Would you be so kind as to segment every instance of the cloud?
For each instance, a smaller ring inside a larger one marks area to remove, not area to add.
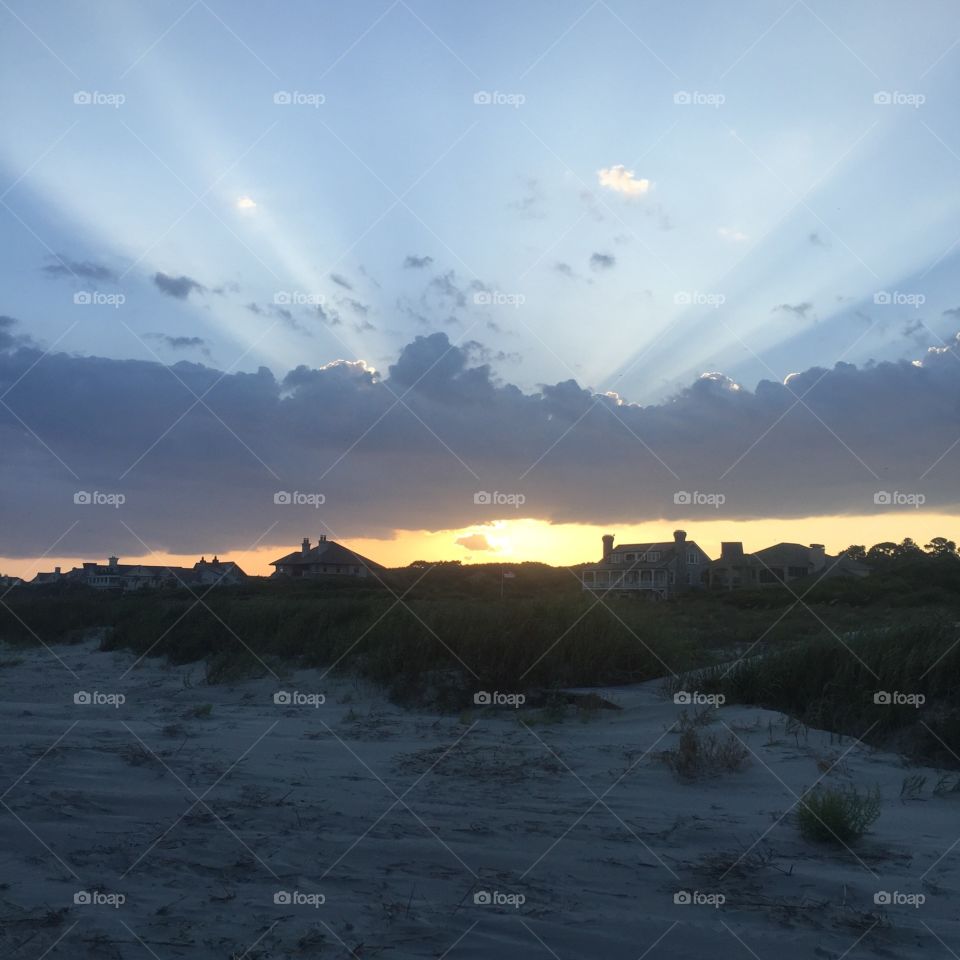
[[[88,260],[80,261],[72,260],[61,255],[57,255],[58,262],[40,268],[47,274],[54,277],[71,277],[101,282],[117,283],[119,278],[116,272],[108,267]]]
[[[152,332],[145,335],[147,338],[154,339],[159,341],[172,350],[176,350],[199,349],[203,355],[209,357],[210,353],[207,341],[200,337],[194,336],[177,336],[156,332]]]
[[[464,547],[466,550],[475,552],[486,551],[493,551],[495,548],[490,544],[485,535],[481,534],[472,534],[460,537],[455,540],[456,544]]]
[[[537,178],[528,178],[524,183],[525,191],[520,200],[511,202],[508,207],[517,211],[522,219],[530,220],[543,219],[546,215],[543,209],[545,196]]]
[[[807,315],[813,308],[812,302],[803,302],[798,304],[789,304],[785,303],[775,306],[771,312],[782,312],[789,313],[798,317],[803,320],[807,320]]]
[[[786,384],[764,380],[751,389],[717,374],[698,379],[665,402],[642,405],[591,390],[572,379],[527,391],[498,378],[478,347],[454,345],[443,332],[414,338],[381,373],[358,361],[334,360],[319,367],[301,366],[279,377],[267,369],[236,373],[180,360],[174,378],[164,363],[79,356],[9,341],[15,325],[7,318],[0,329],[0,395],[12,387],[10,410],[0,404],[0,486],[4,491],[4,552],[19,556],[39,556],[70,529],[58,550],[64,555],[97,557],[120,551],[143,553],[137,536],[153,549],[182,553],[248,548],[269,532],[269,543],[297,545],[317,516],[313,509],[274,503],[277,491],[323,492],[336,538],[389,537],[394,529],[467,530],[503,517],[610,525],[635,522],[636,517],[663,518],[667,534],[680,520],[695,539],[698,521],[875,512],[874,493],[885,490],[923,493],[927,510],[954,513],[960,509],[957,397],[960,393],[960,340],[915,354],[915,359],[801,370]],[[125,493],[125,506],[109,512],[73,503],[77,490]],[[478,489],[524,495],[521,510],[474,503]],[[725,494],[721,511],[676,502],[682,491]]]
[[[636,179],[634,171],[629,171],[622,165],[617,165],[597,171],[598,181],[600,186],[630,197],[640,196],[646,194],[652,185],[648,179]]]
[[[817,232],[813,232],[808,235],[808,240],[812,245],[823,248],[829,247],[829,244],[824,241]]]
[[[257,316],[274,316],[291,329],[307,336],[313,337],[313,333],[296,318],[291,310],[281,305],[269,303],[262,306],[255,302],[246,303],[246,309]],[[318,305],[317,310],[322,310]]]
[[[346,278],[339,274],[335,273],[331,273],[330,278],[334,283],[350,291],[354,289],[351,283]]]
[[[354,298],[344,298],[341,302],[346,304],[355,313],[361,316],[366,316],[370,310],[369,306]]]
[[[206,291],[206,287],[188,276],[173,277],[158,271],[153,278],[154,283],[160,291],[169,296],[185,301],[192,292],[202,293]]]
[[[410,254],[404,258],[403,267],[407,269],[422,269],[428,267],[433,264],[434,260],[430,255],[418,256]]]
[[[943,311],[942,315],[946,317],[950,317],[956,319],[960,319],[960,307],[956,307],[954,308],[950,308]]]
[[[616,259],[614,255],[598,252],[594,252],[590,258],[590,268],[597,271],[612,269],[616,263]]]
[[[554,270],[562,275],[571,279],[575,278],[576,275],[571,265],[565,262],[556,262],[554,265]]]
[[[731,242],[742,242],[749,239],[748,235],[732,228],[720,227],[717,232],[720,237]]]
[[[244,195],[237,198],[235,202],[235,208],[242,210],[256,209],[257,205],[253,199],[247,195]]]

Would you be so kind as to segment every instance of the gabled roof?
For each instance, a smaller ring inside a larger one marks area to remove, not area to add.
[[[307,551],[298,550],[272,562],[271,565],[276,567],[320,564],[337,565],[362,565],[373,570],[384,570],[381,565],[362,556],[334,541],[326,539]]]
[[[805,566],[810,564],[812,560],[811,550],[809,546],[797,543],[782,542],[754,552],[752,556],[762,563],[768,565],[784,565]]]
[[[659,551],[663,553],[676,547],[676,541],[670,541],[640,544],[624,544],[618,545],[613,548],[613,552],[640,552]],[[692,543],[692,541],[682,541],[685,543]]]

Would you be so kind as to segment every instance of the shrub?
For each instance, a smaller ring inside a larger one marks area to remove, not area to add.
[[[732,733],[722,738],[714,734],[701,734],[696,726],[688,725],[682,729],[677,746],[661,755],[663,760],[679,779],[691,780],[728,771],[739,771],[745,766],[749,751]]]
[[[881,802],[879,787],[860,793],[853,785],[845,787],[817,787],[805,793],[801,799],[797,811],[797,820],[802,835],[810,841],[839,844],[845,844],[859,839],[880,816]]]

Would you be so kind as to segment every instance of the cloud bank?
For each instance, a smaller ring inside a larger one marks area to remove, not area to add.
[[[533,517],[558,522],[621,523],[677,519],[692,527],[701,520],[874,512],[877,491],[923,493],[926,509],[952,510],[960,504],[960,348],[929,349],[921,360],[808,370],[791,376],[787,385],[763,380],[753,391],[739,387],[720,374],[706,375],[666,402],[642,407],[565,380],[530,394],[497,379],[475,350],[456,346],[442,332],[414,339],[383,375],[356,361],[335,361],[318,369],[300,365],[280,379],[263,367],[255,373],[225,373],[197,363],[164,364],[49,353],[15,334],[17,324],[5,317],[0,325],[0,409],[1,554],[32,557],[50,549],[92,556],[160,550],[191,553],[248,549],[261,542],[295,544],[303,535],[385,536],[395,529],[461,529],[504,517]],[[122,508],[74,504],[77,491],[125,494]],[[324,494],[324,504],[279,498],[281,493]],[[721,512],[696,496],[723,493]]]

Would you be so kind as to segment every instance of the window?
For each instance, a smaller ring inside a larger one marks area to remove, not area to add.
[[[623,558],[622,554],[615,553],[611,553],[609,557],[610,562],[614,563],[618,563],[622,562]]]
[[[584,582],[592,583],[594,580],[594,576],[595,576],[593,571],[585,571],[583,575]]]
[[[699,555],[694,551],[688,551],[687,556],[687,563],[690,564],[694,564],[694,565],[699,563]]]
[[[645,559],[650,562],[656,562],[660,560],[661,556],[660,551],[650,551],[645,554]]]
[[[637,557],[638,556],[634,553],[627,553],[626,556],[626,560],[629,561],[635,561]]]
[[[788,577],[792,579],[802,577],[807,575],[808,571],[807,567],[797,567],[793,566],[788,568]]]

